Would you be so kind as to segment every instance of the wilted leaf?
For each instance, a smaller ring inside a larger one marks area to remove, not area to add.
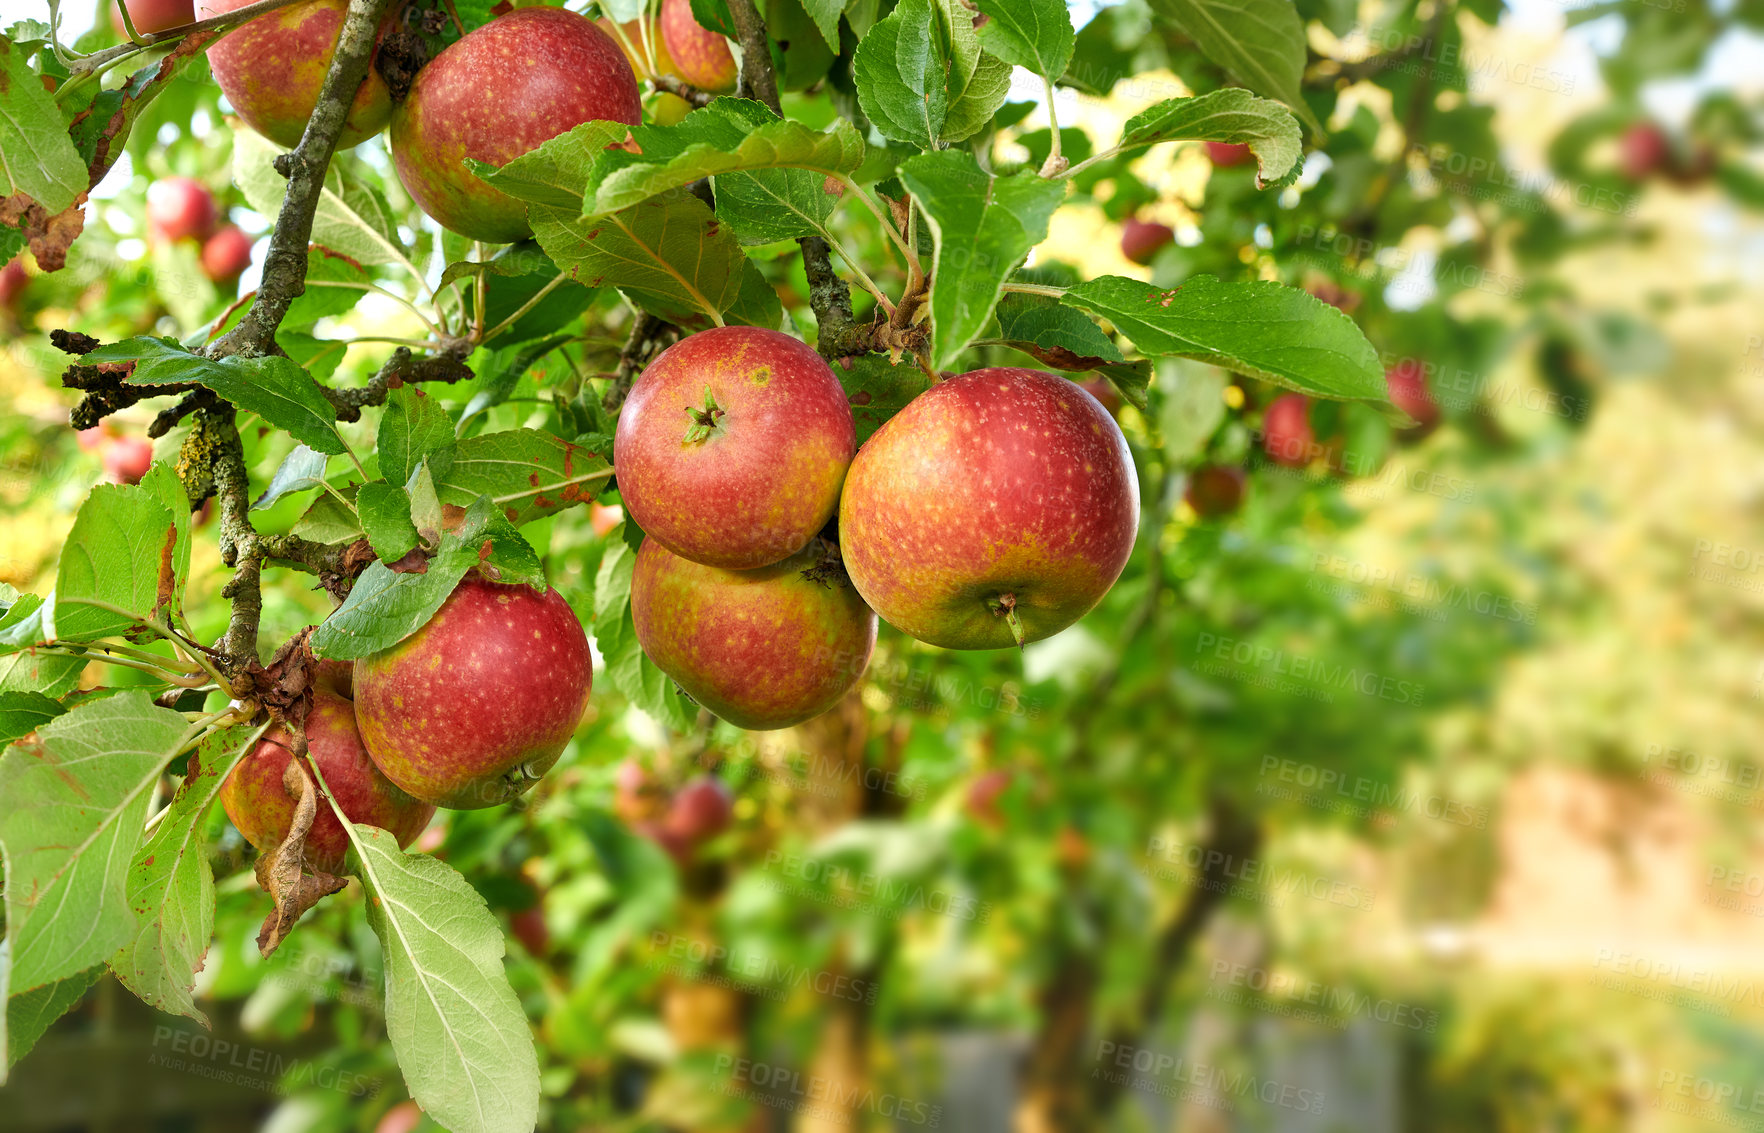
[[[272,907],[257,935],[258,952],[266,958],[273,954],[294,928],[301,916],[325,897],[344,888],[346,879],[315,869],[308,872],[305,857],[305,843],[320,802],[318,790],[303,767],[304,744],[286,764],[282,786],[296,801],[288,833],[275,849],[259,857],[253,869],[259,885],[272,899]]]

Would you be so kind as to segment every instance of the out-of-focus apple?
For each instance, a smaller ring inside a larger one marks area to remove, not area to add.
[[[1124,256],[1135,264],[1149,265],[1160,250],[1174,241],[1174,231],[1167,225],[1144,221],[1130,216],[1123,224],[1121,243],[1121,249]]]
[[[1214,166],[1223,168],[1234,167],[1253,160],[1253,154],[1250,145],[1209,141],[1205,143],[1209,158]]]
[[[188,177],[169,177],[154,182],[148,187],[146,211],[149,235],[165,242],[174,242],[187,239],[204,240],[214,231],[217,221],[217,210],[213,195],[205,186]]]
[[[136,485],[149,471],[152,461],[152,444],[143,436],[122,436],[113,438],[102,449],[100,455],[107,477],[112,483]]]
[[[225,225],[203,244],[201,261],[204,272],[213,282],[231,285],[236,282],[250,264],[252,243],[249,237],[235,225]]]

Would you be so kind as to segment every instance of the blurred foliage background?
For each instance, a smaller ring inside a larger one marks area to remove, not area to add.
[[[1199,145],[1166,146],[1091,166],[1032,263],[1048,283],[1119,272],[1171,287],[1194,273],[1299,284],[1349,310],[1388,361],[1421,366],[1442,421],[1418,436],[1339,407],[1312,413],[1330,455],[1294,469],[1263,455],[1260,418],[1278,391],[1196,364],[1159,367],[1147,411],[1118,408],[1141,475],[1147,515],[1131,565],[1104,604],[1072,630],[1018,653],[944,653],[886,629],[861,687],[833,713],[787,733],[668,732],[598,679],[589,716],[561,766],[518,806],[442,815],[421,844],[461,869],[511,927],[508,963],[541,1045],[545,1129],[1679,1130],[1764,1127],[1764,842],[1757,747],[1764,680],[1764,175],[1759,146],[1764,7],[1748,1],[1299,0],[1310,45],[1306,99],[1330,132],[1296,187],[1270,193]],[[198,984],[217,1031],[152,1017],[105,979],[0,1093],[0,1129],[406,1129],[414,1122],[377,1013],[378,955],[355,888],[323,904],[270,962],[251,943],[264,910],[239,837],[215,810],[220,935]],[[64,272],[30,276],[0,309],[0,581],[42,592],[78,503],[106,469],[71,433],[50,328],[72,326],[100,338],[195,331],[232,301],[179,249],[144,242],[145,185],[173,173],[203,181],[254,239],[270,227],[229,181],[235,134],[199,66],[154,103]],[[1066,155],[1082,160],[1150,102],[1229,81],[1138,0],[1074,8],[1081,35],[1059,108]],[[609,291],[557,328],[570,341],[527,368],[473,428],[545,427],[588,377],[612,369],[629,315]],[[665,793],[709,773],[734,791],[733,825],[684,864],[631,831],[618,780]],[[597,508],[528,529],[561,592],[591,621],[596,568],[618,518]],[[1050,141],[1034,84],[1022,83],[995,125],[995,162],[1041,161]],[[285,571],[264,595],[269,646],[330,612],[326,596]],[[324,325],[333,338],[423,335],[397,302],[374,295]],[[198,537],[189,611],[205,635],[225,628],[218,551]],[[1203,464],[1247,470],[1240,509],[1199,515],[1187,490]],[[1167,223],[1176,237],[1142,267],[1118,251],[1123,220]],[[799,324],[813,322],[793,245],[766,272]],[[391,347],[365,340],[335,354],[337,379],[366,379]],[[380,141],[348,159],[405,208]],[[845,209],[841,237],[885,260],[875,225]],[[288,497],[254,517],[262,530],[285,530],[305,505]],[[261,483],[284,458],[285,437],[249,450]],[[486,384],[515,362],[486,348],[472,362]],[[829,100],[797,93],[786,107],[815,122]],[[1639,166],[1637,126],[1657,130],[1658,160]],[[469,385],[439,393],[457,410],[482,391]],[[127,683],[95,664],[84,683]],[[114,38],[103,18],[82,47]]]

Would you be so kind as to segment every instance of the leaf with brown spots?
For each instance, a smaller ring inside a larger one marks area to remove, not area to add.
[[[488,496],[511,524],[518,526],[594,497],[613,475],[599,448],[585,448],[539,430],[519,429],[470,437],[456,444],[451,465],[434,477],[441,502],[465,507],[481,496]]]
[[[260,953],[266,957],[271,956],[291,932],[301,916],[323,898],[344,888],[345,879],[319,871],[305,872],[304,844],[318,806],[318,791],[303,765],[306,745],[303,735],[297,734],[295,756],[288,764],[283,779],[285,789],[298,799],[288,835],[276,849],[258,859],[254,870],[259,884],[271,896],[274,907],[266,918],[257,938]]]

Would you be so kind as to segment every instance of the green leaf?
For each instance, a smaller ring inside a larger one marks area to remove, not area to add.
[[[802,6],[830,50],[837,54],[841,50],[839,30],[840,18],[848,0],[802,0]]]
[[[621,122],[589,121],[550,139],[537,148],[496,169],[474,161],[470,166],[479,177],[517,199],[558,209],[580,212],[589,193],[596,162],[607,153],[607,147],[622,142],[632,128]]]
[[[632,704],[669,728],[682,731],[688,728],[696,713],[683,701],[672,680],[644,654],[637,640],[630,610],[630,587],[636,552],[625,540],[609,541],[597,573],[594,595],[594,638],[605,663],[607,677]]]
[[[418,531],[412,519],[411,495],[403,488],[380,481],[362,484],[357,494],[356,507],[363,529],[379,559],[388,564],[396,562],[418,545]]]
[[[949,93],[949,104],[940,138],[945,144],[962,141],[986,128],[1008,96],[1012,69],[1008,63],[983,50],[974,26],[974,14],[962,0],[934,0],[939,32],[948,48],[947,89]]]
[[[488,497],[474,501],[458,530],[447,532],[423,573],[395,573],[376,560],[362,573],[342,606],[317,628],[310,641],[316,656],[349,661],[388,649],[427,624],[469,570],[483,561],[506,573],[504,580],[544,586],[544,575],[537,556],[505,520]]]
[[[719,223],[708,205],[688,193],[675,193],[649,200],[616,213],[591,219],[539,203],[529,204],[529,217],[540,245],[571,278],[592,288],[611,283],[642,309],[677,324],[701,327],[737,303],[746,258],[735,235]]]
[[[1229,71],[1248,88],[1286,103],[1319,135],[1325,131],[1302,98],[1301,83],[1306,57],[1305,31],[1292,0],[1152,0],[1152,9],[1186,35],[1209,60]]]
[[[292,534],[315,542],[332,543],[345,539],[362,537],[363,533],[359,518],[350,504],[338,499],[332,492],[327,491],[319,496],[291,529]],[[350,497],[358,488],[352,484],[339,489],[337,494]]]
[[[403,489],[408,495],[410,517],[419,534],[433,545],[444,525],[444,513],[435,484],[429,461],[425,459],[417,465],[416,469],[407,480]],[[446,462],[451,460],[451,450],[431,455]]]
[[[1248,145],[1258,161],[1258,184],[1263,187],[1281,187],[1295,181],[1302,169],[1302,135],[1297,121],[1285,106],[1234,86],[1194,98],[1174,98],[1155,104],[1127,121],[1116,150],[1124,153],[1172,140],[1204,140]]]
[[[1384,403],[1388,402],[1385,376],[1376,351],[1348,315],[1300,290],[1269,281],[1226,283],[1202,274],[1169,291],[1119,276],[1105,276],[1068,290],[1064,301],[1108,319],[1145,354],[1194,358],[1318,397]]]
[[[65,710],[54,700],[35,692],[0,692],[0,746],[6,745],[28,734],[42,724],[62,714]]]
[[[0,199],[24,193],[53,216],[68,208],[88,187],[88,171],[69,135],[57,106],[27,62],[27,52],[0,38],[0,131]]]
[[[296,445],[277,469],[264,493],[252,504],[250,510],[255,511],[267,509],[284,496],[321,487],[323,483],[328,457],[303,445]]]
[[[55,638],[65,641],[85,641],[123,634],[136,627],[129,617],[75,601],[89,598],[127,610],[144,620],[152,620],[160,609],[169,607],[176,598],[177,525],[173,515],[153,492],[137,486],[98,485],[82,505],[63,547],[56,584]]]
[[[50,697],[64,696],[75,688],[87,663],[85,658],[43,654],[30,650],[0,656],[0,693],[15,692],[38,692]]]
[[[136,921],[125,890],[129,863],[139,843],[153,784],[192,734],[192,727],[178,712],[154,706],[146,690],[132,689],[83,704],[37,728],[36,739],[17,743],[0,755],[0,798],[31,803],[0,808],[0,844],[6,856],[5,906],[14,995],[72,976],[109,959],[133,934]]]
[[[395,573],[378,561],[370,564],[357,580],[344,604],[316,629],[311,639],[311,647],[316,656],[351,661],[392,647],[425,625],[450,595],[467,572],[479,562],[476,550],[455,547],[431,558],[424,573]]]
[[[732,228],[741,244],[760,245],[811,235],[827,237],[826,224],[841,196],[837,182],[829,192],[829,178],[799,168],[758,173],[730,173],[713,179],[717,216]]]
[[[929,0],[901,0],[891,15],[877,23],[857,47],[853,63],[861,110],[885,136],[912,143],[929,150],[941,135],[948,111],[949,97],[944,78],[947,60],[937,53],[936,20]]]
[[[426,395],[415,385],[405,385],[392,392],[378,428],[376,443],[381,473],[393,484],[405,483],[423,458],[453,442],[453,423],[447,411],[434,397]]]
[[[150,1006],[208,1023],[193,1001],[193,976],[201,967],[214,931],[215,892],[203,821],[228,774],[266,729],[235,727],[221,730],[208,737],[190,758],[186,778],[150,836],[133,857],[128,876],[128,899],[138,919],[136,933],[109,961],[117,979]]]
[[[309,248],[305,292],[293,300],[281,324],[281,331],[291,331],[310,327],[322,318],[340,316],[354,309],[360,302],[371,276],[362,264],[344,254],[315,244]]]
[[[1117,346],[1088,316],[1053,299],[1041,296],[1015,293],[1004,295],[996,310],[1001,340],[1054,368],[1069,371],[1089,371],[1108,363],[1121,363],[1124,359]]]
[[[335,411],[307,372],[295,361],[278,355],[249,358],[230,356],[217,360],[187,351],[167,339],[139,336],[100,347],[86,356],[86,364],[135,362],[127,384],[143,386],[185,383],[200,383],[243,410],[259,415],[269,424],[284,429],[305,445],[327,455],[341,455],[347,450],[335,427]]]
[[[137,487],[154,496],[171,514],[176,530],[170,564],[171,571],[169,605],[174,610],[182,610],[182,599],[189,577],[192,546],[192,519],[188,494],[171,464],[160,463],[152,465]],[[167,603],[165,571],[167,564],[162,545],[161,551],[159,584],[161,589],[159,599],[162,605]]]
[[[603,451],[587,449],[538,430],[520,429],[466,438],[453,447],[451,465],[436,475],[436,487],[442,502],[466,507],[482,496],[488,497],[505,518],[516,527],[592,498],[613,474]]]
[[[5,1000],[5,1012],[0,1018],[0,1043],[4,1050],[4,1058],[0,1058],[0,1086],[6,1083],[9,1069],[23,1059],[52,1024],[80,1001],[103,973],[103,965],[95,965],[70,977],[10,997],[6,995],[7,944],[0,941],[0,999]]]
[[[358,823],[351,829],[352,856],[366,894],[369,923],[381,942],[385,974],[385,1017],[388,1036],[412,1097],[434,1121],[458,1133],[529,1133],[537,1123],[540,1085],[532,1032],[503,966],[504,936],[481,895],[450,867],[429,855],[403,853],[388,832]]]
[[[856,439],[860,445],[884,423],[931,386],[930,379],[915,363],[891,364],[885,355],[867,354],[836,365],[834,372],[847,394],[856,427]]]
[[[398,235],[398,219],[381,192],[350,169],[351,161],[340,154],[330,165],[313,220],[311,241],[367,267],[399,263],[412,271],[407,250]],[[254,210],[267,217],[278,216],[288,181],[273,169],[273,161],[282,151],[254,131],[242,130],[233,135],[233,178]]]
[[[727,311],[727,322],[775,330],[784,330],[784,315],[782,303],[776,290],[753,261],[749,260],[742,268],[740,287],[736,300]]]
[[[596,161],[597,186],[592,201],[585,201],[584,214],[592,216],[611,213],[708,176],[762,170],[801,169],[827,176],[852,174],[864,163],[865,145],[854,126],[840,118],[824,133],[802,123],[781,118],[757,101],[725,97],[691,113],[674,126],[639,126],[630,128],[643,153],[609,150]]]
[[[985,49],[1007,63],[1024,67],[1039,75],[1056,79],[1064,73],[1074,49],[1075,32],[1064,0],[975,0],[979,11],[990,18],[977,29],[979,41]]]
[[[933,369],[949,368],[990,319],[1004,282],[1047,233],[1048,222],[1064,197],[1064,185],[1038,177],[1027,169],[1004,179],[981,170],[971,153],[951,150],[914,157],[901,164],[900,179],[921,207],[936,237],[931,304]]]

